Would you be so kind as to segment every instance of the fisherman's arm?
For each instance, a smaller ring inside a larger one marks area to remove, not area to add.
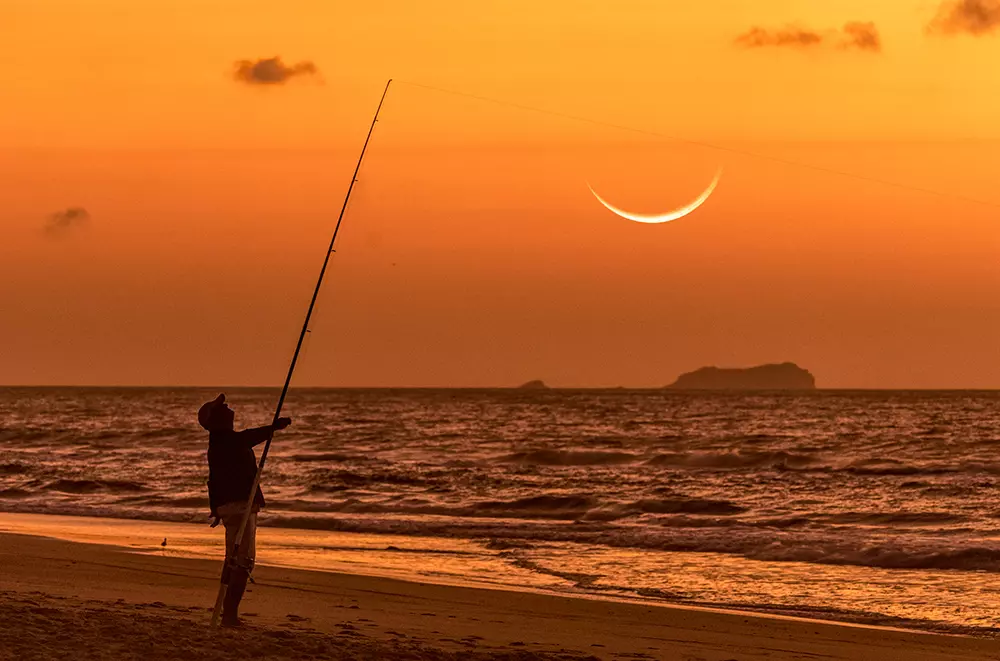
[[[283,429],[291,424],[291,418],[279,418],[276,424],[243,430],[237,433],[236,435],[240,442],[245,444],[249,447],[253,447],[262,443],[270,439],[275,431]]]

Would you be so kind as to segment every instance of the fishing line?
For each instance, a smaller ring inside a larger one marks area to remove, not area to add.
[[[570,120],[659,138],[741,156],[763,160],[831,175],[877,184],[902,190],[936,196],[994,208],[1000,208],[1000,203],[960,195],[903,183],[896,182],[765,154],[672,135],[567,113],[527,105],[410,81],[397,80],[396,82],[419,88],[521,110]]]

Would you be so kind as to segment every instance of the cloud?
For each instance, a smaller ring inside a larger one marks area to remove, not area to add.
[[[69,230],[71,228],[86,223],[91,217],[88,211],[81,207],[71,207],[53,213],[48,216],[45,226],[45,231],[50,234],[58,234]]]
[[[819,33],[792,26],[776,30],[769,30],[756,26],[736,38],[735,43],[746,48],[756,48],[770,46],[808,47],[819,45],[825,38]]]
[[[978,36],[989,34],[1000,28],[1000,0],[947,0],[939,6],[937,17],[927,27],[927,32],[947,35],[958,34],[967,34]]]
[[[744,48],[787,47],[804,49],[821,46],[825,44],[833,44],[842,50],[855,49],[871,52],[881,52],[881,39],[874,23],[868,22],[851,21],[845,24],[842,30],[832,30],[818,31],[792,26],[771,30],[756,26],[735,38],[735,44]]]
[[[881,52],[882,48],[881,43],[881,39],[875,24],[872,22],[859,22],[855,21],[846,23],[843,28],[843,38],[841,42],[841,48],[856,48],[867,51],[874,52]]]
[[[279,56],[268,58],[260,58],[255,61],[247,60],[236,61],[235,66],[234,77],[236,81],[252,85],[280,85],[297,76],[318,74],[318,69],[312,61],[303,61],[290,66],[284,64]]]

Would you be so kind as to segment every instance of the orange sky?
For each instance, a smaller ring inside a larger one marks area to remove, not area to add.
[[[795,360],[828,387],[1000,387],[999,208],[957,200],[960,195],[1000,205],[994,178],[1000,167],[1000,98],[993,69],[1000,58],[1000,30],[978,36],[925,34],[937,2],[724,0],[707,5],[661,2],[224,2],[181,0],[12,0],[0,6],[8,74],[0,106],[0,348],[0,384],[280,384],[360,144],[386,78],[423,83],[735,149],[723,151],[435,92],[403,83],[392,88],[360,178],[297,381],[298,385],[509,386],[535,377],[564,386],[659,386],[689,368]],[[647,227],[612,216],[589,195],[587,180],[615,204],[642,211],[665,210],[693,199],[721,164],[726,171],[714,196],[695,214],[671,224]],[[272,56],[315,63],[321,74],[267,87],[236,83],[231,76],[234,61]],[[791,24],[818,31],[827,43],[814,47],[740,48],[733,41],[753,26],[775,29]],[[876,23],[881,53],[839,48],[835,31],[850,20]],[[745,156],[747,151],[943,192],[936,196]],[[86,208],[90,221],[53,234],[43,231],[48,215],[72,207]]]

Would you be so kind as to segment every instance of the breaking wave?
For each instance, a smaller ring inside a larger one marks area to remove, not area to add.
[[[675,552],[714,553],[736,555],[752,560],[776,562],[805,562],[830,565],[846,565],[893,569],[925,569],[999,572],[1000,568],[1000,547],[974,546],[958,548],[937,548],[916,541],[911,547],[889,543],[868,543],[863,540],[844,540],[835,536],[802,534],[780,537],[746,526],[736,533],[730,526],[718,531],[700,529],[683,531],[673,528],[663,532],[599,523],[581,523],[549,525],[512,526],[497,522],[433,521],[410,519],[325,518],[288,515],[271,515],[261,525],[344,532],[464,538],[490,540],[493,545],[514,547],[518,544],[567,542],[581,544]]]

